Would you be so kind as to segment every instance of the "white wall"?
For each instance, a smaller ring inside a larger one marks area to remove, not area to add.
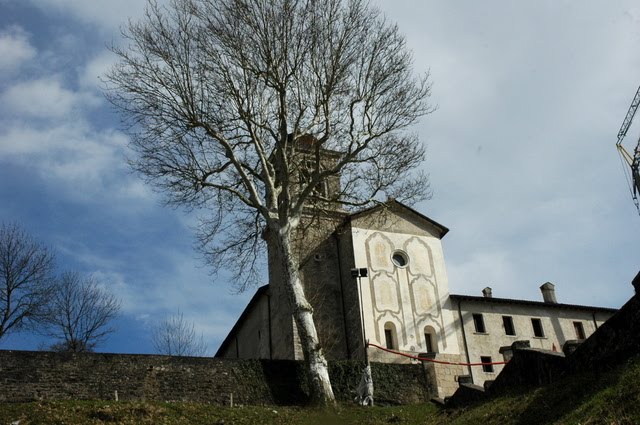
[[[498,352],[501,346],[510,346],[514,341],[529,340],[531,348],[562,352],[563,344],[568,340],[578,340],[573,322],[581,322],[587,338],[597,329],[594,322],[593,311],[583,309],[565,308],[552,305],[535,304],[506,304],[502,302],[491,303],[482,301],[461,300],[461,310],[470,359],[471,363],[480,362],[480,356],[489,356],[494,361],[503,361],[503,356]],[[482,367],[476,366],[472,367],[473,379],[475,384],[482,385],[485,380],[493,380],[504,366],[496,365],[493,373],[484,372]],[[516,335],[511,337],[505,334],[502,316],[511,316],[514,324]],[[472,313],[482,314],[485,325],[485,333],[476,332]],[[531,318],[540,318],[545,336],[536,338],[533,331]],[[614,313],[602,312],[596,312],[596,322],[599,326]],[[452,305],[456,311],[456,320],[460,320],[457,311],[457,300]]]
[[[401,351],[425,352],[424,327],[429,325],[437,331],[437,352],[456,354],[460,352],[454,325],[454,319],[449,302],[448,282],[440,239],[424,230],[408,233],[359,227],[354,222],[352,230],[355,264],[358,268],[367,267],[370,275],[362,280],[362,296],[366,336],[370,341],[385,346],[384,327],[385,323],[390,322],[394,324],[397,332],[397,346]],[[402,250],[409,256],[409,262],[406,268],[396,267],[391,260],[394,250]]]

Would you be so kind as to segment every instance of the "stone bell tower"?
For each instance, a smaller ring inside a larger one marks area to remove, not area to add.
[[[321,343],[328,358],[341,359],[350,358],[349,348],[345,342],[345,317],[341,270],[348,262],[341,258],[338,233],[348,214],[337,201],[341,193],[340,176],[332,175],[318,184],[308,201],[293,240],[294,249],[298,257],[299,270],[306,297],[313,307],[314,319]],[[273,311],[277,310],[274,315],[278,336],[273,332],[276,358],[302,358],[302,353],[298,343],[294,320],[290,311],[282,281],[283,276],[274,252],[267,241],[269,252],[269,285],[272,296]],[[339,153],[319,148],[313,136],[305,135],[298,138],[294,161],[292,163],[294,183],[302,187],[309,181],[315,171],[333,167],[339,158]]]

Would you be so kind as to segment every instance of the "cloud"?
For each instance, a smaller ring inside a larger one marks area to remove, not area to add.
[[[147,185],[142,184],[138,178],[129,173],[125,158],[127,138],[124,134],[116,130],[106,130],[98,131],[80,119],[77,123],[63,122],[56,125],[39,127],[17,122],[3,130],[0,127],[0,155],[3,159],[22,166],[39,175],[45,182],[56,187],[59,195],[78,200],[103,203],[110,200],[111,207],[115,210],[129,209],[134,210],[154,204],[158,199]],[[126,202],[135,198],[136,203]]]
[[[403,2],[398,4],[384,1],[389,16],[400,21],[400,30],[408,34],[418,69],[432,68],[433,100],[441,108],[426,118],[416,130],[429,145],[429,158],[425,166],[431,177],[434,199],[418,208],[452,229],[444,241],[451,292],[477,294],[486,285],[493,286],[496,296],[539,299],[538,285],[548,280],[558,284],[565,295],[562,301],[617,306],[629,296],[627,270],[637,268],[638,241],[632,242],[627,235],[639,229],[629,202],[621,202],[626,188],[615,148],[615,136],[640,81],[632,70],[640,69],[638,11],[621,2],[614,7],[597,2],[582,2],[578,11],[572,3],[542,2],[535,5],[484,3]],[[622,286],[619,291],[604,290],[603,283]],[[637,143],[637,125],[630,145]]]
[[[81,71],[79,77],[79,82],[81,86],[87,89],[91,89],[100,90],[100,80],[112,67],[117,61],[117,56],[109,51],[105,51],[89,60]]]
[[[82,0],[31,0],[32,4],[46,12],[56,11],[62,14],[70,15],[81,22],[98,26],[99,30],[114,32],[122,25],[126,24],[128,17],[138,17],[142,15],[146,1],[142,0],[94,0],[90,1]]]
[[[29,43],[28,34],[19,26],[15,25],[7,28],[0,33],[0,74],[13,72],[19,69],[21,65],[35,57],[38,51]]]
[[[88,107],[96,107],[102,99],[88,93],[76,92],[64,88],[58,79],[54,77],[48,77],[14,84],[3,93],[1,99],[3,104],[2,109],[8,114],[18,116],[22,114],[37,118],[60,118]]]

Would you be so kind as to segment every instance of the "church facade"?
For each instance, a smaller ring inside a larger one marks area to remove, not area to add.
[[[313,306],[316,327],[328,360],[352,359],[385,362],[416,362],[410,356],[434,359],[442,363],[431,363],[426,367],[434,396],[445,397],[456,391],[458,378],[463,376],[480,386],[498,374],[513,342],[527,340],[531,347],[561,352],[567,343],[585,339],[616,311],[612,309],[557,303],[552,283],[542,284],[543,301],[534,301],[494,298],[490,288],[485,288],[480,296],[456,295],[450,293],[441,239],[449,232],[447,228],[400,202],[390,201],[354,214],[337,211],[309,219],[296,244],[300,257],[300,273],[307,298]],[[217,357],[236,358],[303,359],[294,321],[286,301],[274,261],[270,261],[270,283],[259,288],[217,352]]]

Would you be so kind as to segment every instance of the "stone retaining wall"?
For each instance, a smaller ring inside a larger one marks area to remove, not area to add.
[[[589,338],[577,347],[569,357],[571,370],[578,372],[584,370],[606,370],[617,366],[625,362],[630,358],[640,354],[640,297],[636,294],[612,317],[606,322]],[[636,291],[640,288],[640,273],[634,280],[634,286],[638,285]]]
[[[228,405],[232,394],[235,404],[256,405],[271,405],[304,404],[308,399],[308,389],[302,363],[293,361],[255,360],[231,360],[215,358],[173,357],[169,356],[87,353],[62,353],[27,351],[0,351],[0,402],[17,402],[38,400],[89,399],[115,400],[116,392],[119,400],[189,401]],[[422,365],[392,365],[372,363],[376,403],[401,404],[428,401],[429,395]],[[337,399],[345,403],[354,399],[363,364],[359,362],[330,362],[330,374]]]
[[[464,375],[467,371],[466,367],[454,364],[447,364],[428,362],[423,363],[428,382],[433,386],[429,389],[434,397],[439,397],[443,399],[450,396],[455,393],[459,385],[457,380],[458,376]],[[438,361],[456,363],[465,362],[466,360],[462,355],[446,354],[441,353],[433,354],[428,354],[422,353],[420,357],[430,357]]]

